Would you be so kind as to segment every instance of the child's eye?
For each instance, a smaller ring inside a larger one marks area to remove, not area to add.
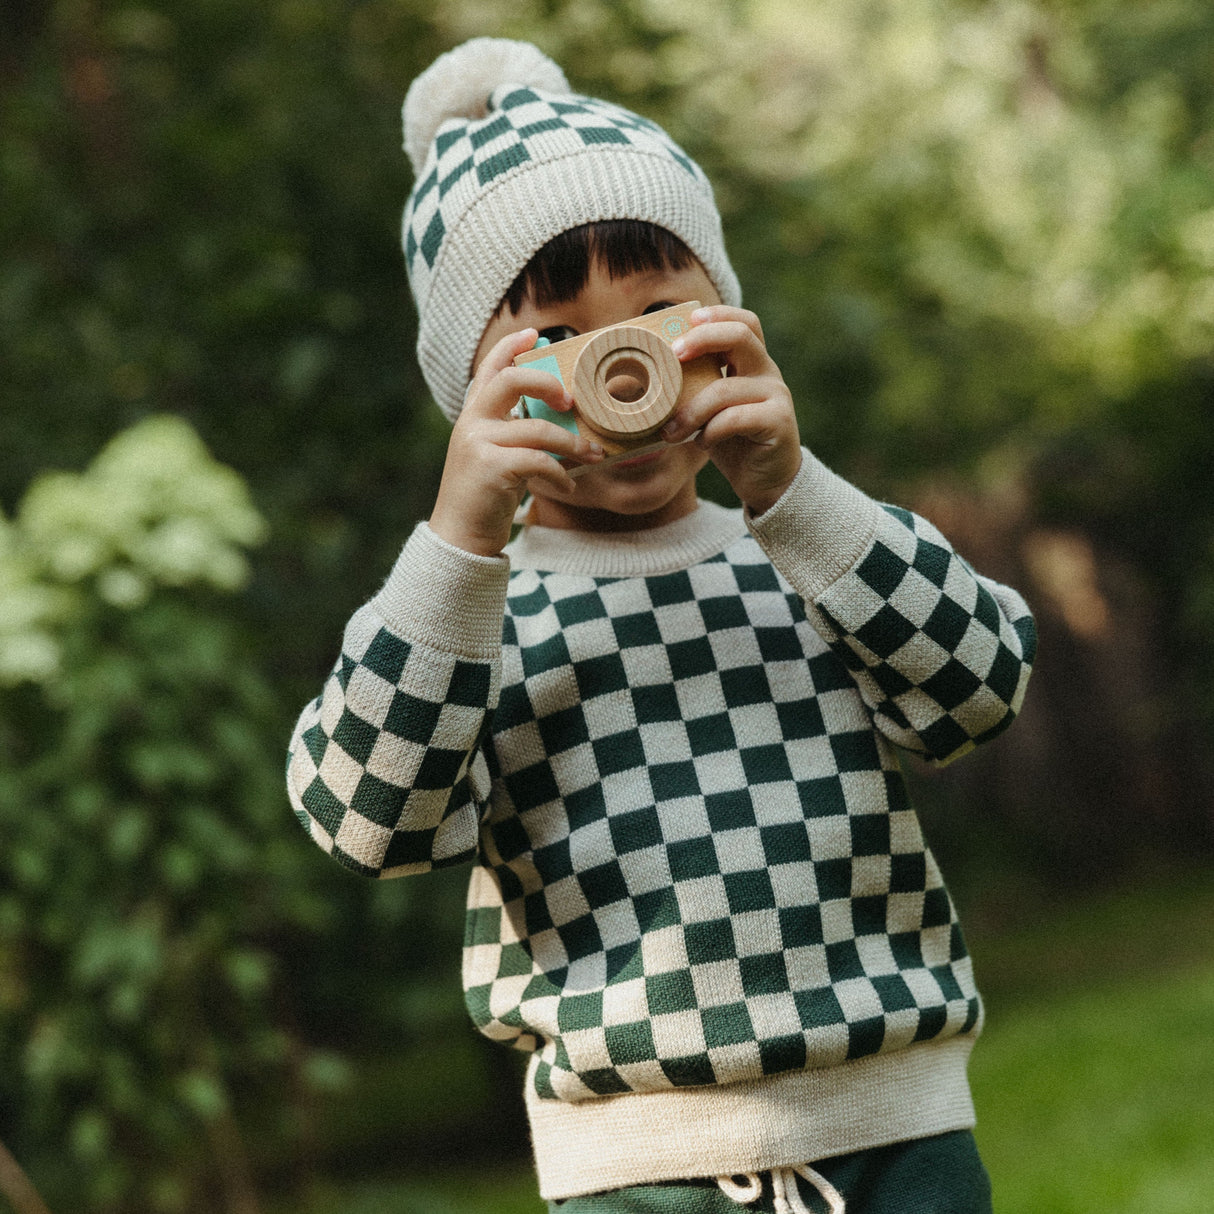
[[[652,304],[645,308],[643,314],[648,314],[669,308],[675,305],[673,301],[660,301]]]
[[[553,326],[541,330],[539,336],[546,339],[553,344],[578,335],[576,330],[569,326]]]

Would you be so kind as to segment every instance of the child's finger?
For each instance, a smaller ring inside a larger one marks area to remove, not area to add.
[[[736,317],[728,319],[710,320],[695,326],[672,344],[672,349],[682,363],[707,355],[718,355],[728,365],[730,375],[746,376],[765,373],[774,367],[754,317],[754,326]]]
[[[513,448],[535,448],[561,458],[568,458],[583,462],[594,462],[603,457],[604,449],[598,442],[542,419],[511,419],[502,427],[494,432],[494,440],[498,446]]]
[[[780,404],[770,399],[755,400],[721,408],[708,417],[699,428],[697,443],[708,449],[730,439],[739,438],[756,447],[774,447],[789,436],[787,412]]]
[[[704,428],[717,417],[725,413],[737,413],[731,424],[736,427],[757,424],[760,429],[766,429],[768,414],[783,419],[792,415],[791,397],[782,379],[777,376],[725,377],[706,386],[684,403],[661,431],[662,439],[675,443]],[[763,406],[759,413],[754,412],[757,406]]]
[[[510,365],[514,357],[534,347],[539,335],[536,329],[529,327],[505,335],[494,344],[478,366],[476,372],[478,377],[484,374],[492,375]]]
[[[500,462],[503,480],[515,486],[519,495],[531,482],[541,482],[563,494],[573,492],[576,488],[576,482],[555,456],[539,448],[525,446],[516,448],[497,447],[496,460]]]
[[[548,373],[514,366],[513,359],[519,354],[533,348],[538,337],[537,331],[532,328],[506,335],[494,345],[478,367],[466,394],[463,411],[474,417],[505,417],[522,394],[537,397],[560,412],[572,408],[572,399],[556,377]]]
[[[522,396],[538,398],[557,412],[565,412],[573,408],[573,398],[555,375],[528,367],[508,366],[482,385],[475,398],[469,401],[464,410],[470,417],[480,419],[503,419],[510,415]]]
[[[733,325],[741,327],[732,331],[738,333],[745,329],[744,340],[766,354],[766,343],[761,321],[754,312],[725,305],[717,305],[697,309],[691,316],[692,327],[685,339],[694,335],[699,343],[707,344],[720,338],[720,329],[714,333],[704,332],[720,325]]]
[[[734,321],[741,323],[751,330],[761,343],[765,343],[761,322],[757,314],[749,310],[721,304],[699,308],[690,316],[693,328],[712,323]]]

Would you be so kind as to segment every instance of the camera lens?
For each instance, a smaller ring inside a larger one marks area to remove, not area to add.
[[[618,360],[606,369],[604,377],[606,389],[613,400],[621,404],[629,404],[641,400],[648,391],[650,381],[648,369],[636,358],[626,357]]]

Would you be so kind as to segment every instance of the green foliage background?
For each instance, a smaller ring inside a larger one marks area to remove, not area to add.
[[[1156,875],[1214,850],[1210,729],[1214,721],[1214,503],[1208,422],[1214,389],[1214,10],[1197,0],[995,0],[704,0],[692,11],[653,0],[441,0],[263,0],[10,0],[0,12],[0,953],[0,1131],[57,1209],[244,1212],[347,1171],[405,1170],[418,1160],[509,1161],[525,1153],[513,1064],[465,1030],[456,986],[461,874],[373,887],[335,871],[291,823],[281,785],[282,750],[295,713],[320,685],[348,613],[375,589],[436,487],[447,431],[418,377],[397,226],[409,176],[400,147],[399,104],[409,80],[442,50],[475,33],[528,37],[556,56],[579,88],[616,98],[664,123],[714,176],[736,267],[796,398],[807,443],[871,493],[925,509],[983,569],[1021,585],[1041,615],[1041,663],[1025,717],[1003,740],[944,774],[912,773],[936,849],[979,924],[1017,925],[1051,899]]]

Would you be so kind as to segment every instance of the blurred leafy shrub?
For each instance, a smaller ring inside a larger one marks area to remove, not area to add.
[[[264,525],[239,477],[213,461],[191,429],[179,419],[156,415],[115,438],[82,474],[51,473],[38,478],[0,534],[0,834],[0,1065],[15,1146],[55,1208],[129,1212],[237,1209],[252,1187],[253,1158],[242,1140],[253,1129],[271,1141],[293,1133],[287,1088],[327,1074],[324,1057],[304,1057],[281,1025],[274,944],[314,924],[315,909],[284,832],[277,723],[272,697],[221,599],[249,576],[244,550],[264,537]]]

